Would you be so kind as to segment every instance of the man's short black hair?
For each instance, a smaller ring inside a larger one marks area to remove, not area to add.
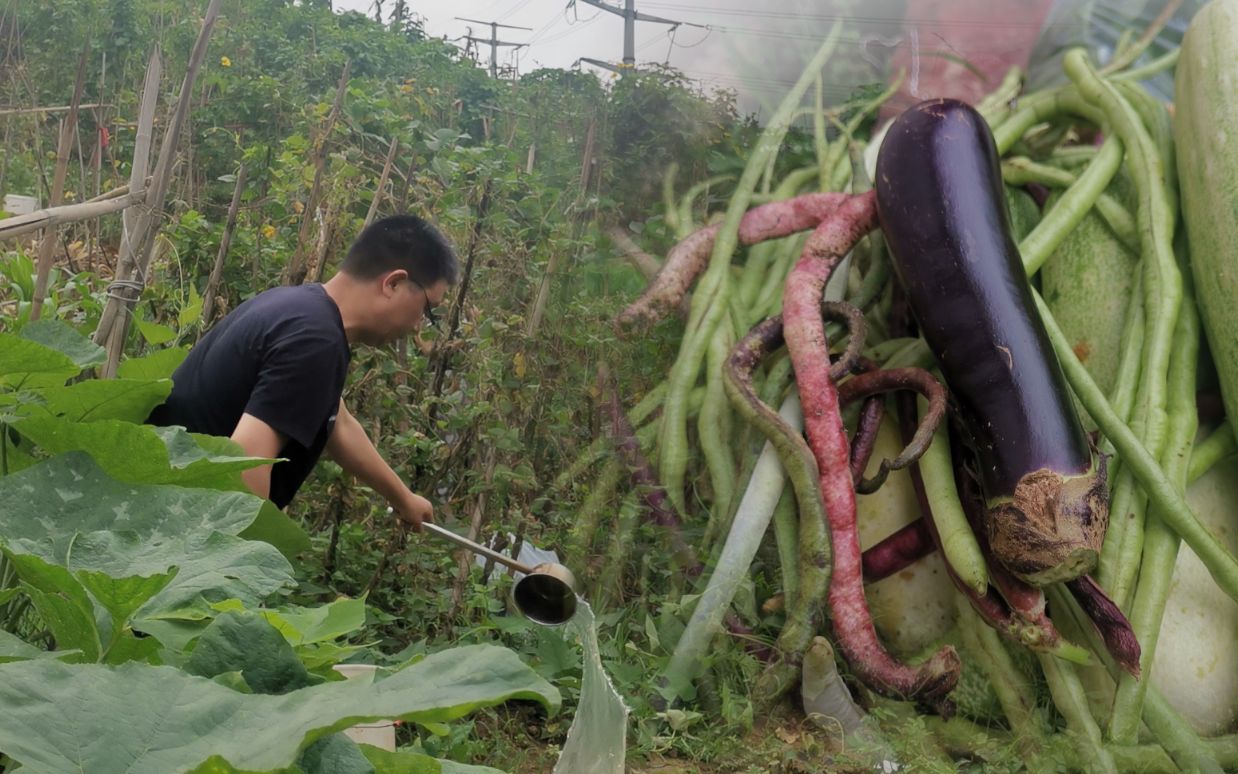
[[[413,215],[395,215],[375,221],[361,232],[350,247],[341,265],[340,270],[360,279],[373,279],[387,272],[399,269],[407,271],[410,277],[424,287],[429,287],[442,279],[454,286],[459,274],[458,262],[453,249],[440,231],[426,220]]]

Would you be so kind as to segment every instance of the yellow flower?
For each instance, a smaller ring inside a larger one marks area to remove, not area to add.
[[[221,56],[220,61],[220,65],[225,68],[231,67],[231,61],[229,57],[225,56]]]
[[[263,238],[270,239],[274,237],[276,233],[276,229],[273,225],[267,224],[262,227],[261,231]]]

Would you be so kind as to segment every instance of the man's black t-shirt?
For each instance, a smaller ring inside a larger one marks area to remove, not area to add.
[[[324,448],[335,420],[351,354],[338,308],[320,284],[273,288],[243,303],[212,328],[173,374],[173,389],[167,401],[153,412],[147,422],[161,426],[182,425],[190,431],[230,437],[244,412],[259,418],[289,439],[278,455],[288,460],[273,465],[269,498],[280,507],[287,505],[310,472]]]

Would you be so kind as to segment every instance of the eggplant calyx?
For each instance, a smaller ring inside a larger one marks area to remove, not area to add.
[[[1106,482],[1106,460],[1102,457],[1084,474],[1066,475],[1047,469],[1040,469],[1024,475],[1017,483],[1013,497],[989,504],[988,533],[993,553],[1013,574],[1031,585],[1040,587],[1073,579],[1090,572],[1096,566],[1108,521],[1108,498]]]

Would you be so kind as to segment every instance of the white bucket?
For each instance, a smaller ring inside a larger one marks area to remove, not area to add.
[[[3,208],[5,212],[15,216],[30,214],[38,209],[39,201],[37,197],[24,195],[12,194],[5,194],[4,199]]]
[[[395,723],[391,720],[375,723],[358,725],[344,730],[344,734],[357,743],[371,745],[387,751],[395,751],[396,745]],[[374,665],[356,664],[337,664],[332,668],[346,678],[351,678],[374,674],[378,667]]]

